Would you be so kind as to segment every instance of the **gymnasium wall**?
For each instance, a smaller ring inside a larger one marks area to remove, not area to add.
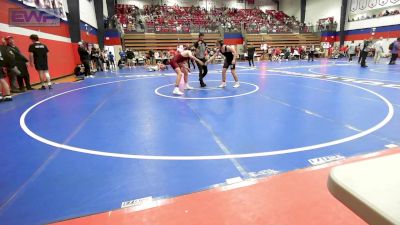
[[[352,40],[356,43],[362,43],[362,41],[371,37],[376,40],[383,36],[383,47],[385,52],[389,52],[388,47],[396,38],[400,37],[400,24],[396,25],[375,27],[375,29],[369,28],[350,30],[345,31],[345,45],[350,44]],[[338,32],[323,32],[321,35],[321,42],[327,42],[334,43],[339,46],[339,36]]]
[[[81,40],[85,42],[94,44],[98,44],[97,30],[98,29],[94,27],[85,22],[81,21],[80,26],[81,36]]]
[[[107,4],[107,0],[103,0],[103,15],[104,17],[108,17],[108,11]]]
[[[97,31],[97,21],[96,17],[94,4],[94,0],[91,1],[87,0],[79,0],[79,7],[81,23],[80,25],[81,35],[81,39],[85,42],[98,44]],[[98,0],[96,1],[101,1],[105,2],[102,0]],[[107,9],[107,7],[103,7],[103,8]],[[103,11],[104,14],[104,10]]]
[[[400,37],[400,15],[393,16],[390,16],[364,20],[351,22],[346,21],[345,26],[345,43],[346,45],[353,41],[356,43],[361,43],[364,39],[368,39],[371,35],[374,39],[384,38],[383,42],[385,51],[388,51],[388,45],[395,40],[395,38]],[[330,0],[307,0],[305,21],[314,24],[319,19],[333,16],[339,26],[340,22],[340,18],[341,0],[334,1]],[[352,14],[357,13],[364,16],[370,10],[375,10],[381,8],[393,7],[397,5],[400,6],[400,0],[395,4],[391,1],[379,0],[375,1],[357,0],[349,0],[347,8],[347,17],[352,16]],[[323,32],[321,35],[321,42],[330,42],[339,45],[339,32]],[[362,10],[360,8],[360,2],[367,4]],[[372,5],[367,5],[372,2],[378,3],[373,7]],[[379,2],[385,3],[385,7],[379,4]]]
[[[49,71],[53,79],[54,78],[70,74],[71,74],[76,64],[73,51],[73,44],[71,43],[68,23],[64,22],[61,22],[60,26],[54,27],[9,27],[9,17],[8,13],[10,8],[26,8],[26,6],[20,3],[9,0],[2,0],[0,14],[0,37],[13,36],[16,44],[25,56],[29,58],[28,48],[31,43],[29,36],[32,34],[36,34],[40,37],[40,41],[48,46],[49,50]],[[38,83],[40,80],[37,72],[33,67],[28,67],[32,83]]]
[[[280,0],[279,9],[279,10],[284,12],[288,15],[290,16],[294,16],[298,19],[300,19],[300,18],[301,0]]]
[[[82,22],[86,23],[91,26],[97,29],[97,22],[96,17],[94,4],[94,0],[88,1],[90,0],[79,0],[79,4],[80,18]],[[99,1],[103,1],[101,0],[96,0]]]
[[[308,23],[316,24],[318,20],[323,18],[334,17],[334,20],[337,21],[338,25],[338,29],[339,29],[341,9],[341,5],[342,1],[340,0],[307,0],[306,9],[305,22]]]

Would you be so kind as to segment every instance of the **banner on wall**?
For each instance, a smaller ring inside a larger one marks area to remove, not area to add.
[[[379,0],[369,0],[368,6],[372,9],[373,7],[374,9],[376,5],[377,7],[377,1]]]
[[[397,6],[399,5],[400,7],[400,0],[350,0],[349,3],[349,9],[351,12],[352,13],[360,13],[368,11],[387,7]]]
[[[28,7],[33,7],[41,11],[43,11],[49,14],[57,17],[65,21],[67,20],[66,12],[64,8],[63,0],[17,0],[25,5],[30,6]]]

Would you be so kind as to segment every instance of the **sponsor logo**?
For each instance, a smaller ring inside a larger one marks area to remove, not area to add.
[[[317,158],[309,159],[308,162],[313,165],[315,166],[317,165],[321,165],[326,163],[335,161],[343,159],[345,159],[345,157],[341,155],[332,155],[330,156],[326,156]]]
[[[278,171],[270,169],[265,169],[267,170],[263,170],[256,172],[250,172],[248,173],[251,178],[254,178],[263,177],[275,175],[281,173]]]
[[[132,207],[137,206],[141,206],[148,203],[151,203],[153,200],[151,196],[143,198],[122,202],[121,207],[122,208]]]
[[[9,22],[10,26],[60,26],[60,18],[57,17],[46,12],[38,10],[39,9],[23,9],[11,8],[13,9],[9,9]]]

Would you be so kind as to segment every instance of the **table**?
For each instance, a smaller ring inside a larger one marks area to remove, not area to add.
[[[344,204],[364,220],[370,224],[383,225],[400,225],[400,154],[389,155],[338,166],[332,169],[330,175],[328,182],[328,188],[331,193]]]

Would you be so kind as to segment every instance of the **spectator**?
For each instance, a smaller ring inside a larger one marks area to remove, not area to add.
[[[20,72],[18,69],[16,65],[15,58],[15,56],[13,52],[9,46],[7,46],[6,38],[5,40],[3,37],[2,41],[2,45],[4,49],[5,53],[4,56],[6,56],[5,64],[6,72],[9,78],[10,83],[11,93],[19,93],[21,92],[17,87],[17,83],[16,85],[17,80],[17,76],[21,75],[20,74]]]
[[[249,65],[250,67],[253,66],[253,67],[255,66],[254,63],[254,58],[255,48],[251,43],[249,47],[247,47],[247,52]]]
[[[352,60],[352,56],[353,58],[356,54],[356,43],[355,45],[354,41],[352,41],[347,50],[347,54],[349,55],[349,62],[353,61]]]
[[[90,67],[90,55],[88,51],[85,47],[83,43],[84,42],[78,42],[79,47],[78,48],[78,55],[79,53],[81,63],[84,65],[84,73],[86,77],[87,77],[91,76]]]
[[[118,67],[119,69],[123,69],[125,66],[125,62],[122,58],[120,59],[119,59],[118,63]]]
[[[122,49],[121,48],[119,52],[120,58],[123,62],[124,61],[126,60],[126,54],[124,50]]]
[[[115,58],[111,51],[108,53],[108,59],[110,64],[110,68],[112,69],[116,69],[115,66]]]
[[[131,69],[132,67],[135,68],[134,63],[134,57],[135,57],[134,53],[131,49],[127,49],[126,54],[127,62],[127,66]]]
[[[308,63],[311,59],[311,61],[314,61],[315,47],[316,46],[313,45],[309,46]]]
[[[45,90],[46,89],[44,81],[47,81],[48,88],[52,90],[51,80],[50,75],[48,69],[48,59],[47,55],[49,51],[46,45],[42,44],[39,40],[39,37],[35,34],[30,35],[30,37],[31,42],[33,43],[29,46],[30,58],[30,65],[32,66],[34,65],[36,70],[38,71],[42,87],[41,86],[41,90]]]
[[[392,55],[390,60],[389,65],[394,65],[396,64],[396,60],[397,60],[400,48],[400,37],[398,38],[397,39],[397,40],[392,43],[389,47],[390,50]]]
[[[154,51],[152,48],[149,52],[150,65],[154,65]]]
[[[6,38],[7,45],[14,55],[15,57],[15,64],[20,72],[20,73],[17,77],[18,84],[20,92],[24,92],[25,90],[25,86],[27,90],[33,90],[33,89],[30,84],[30,80],[29,73],[27,67],[27,63],[29,60],[20,52],[19,48],[15,45],[13,37],[10,36]],[[25,81],[25,85],[24,84]]]
[[[91,52],[90,56],[92,61],[93,67],[96,71],[104,71],[103,66],[100,59],[100,50],[98,45],[96,44],[94,44],[91,50]]]
[[[0,102],[3,101],[12,101],[12,99],[9,85],[5,79],[6,73],[6,69],[8,62],[7,62],[9,59],[9,54],[4,44],[2,45],[0,45],[0,92],[2,92],[2,95],[0,95]]]

